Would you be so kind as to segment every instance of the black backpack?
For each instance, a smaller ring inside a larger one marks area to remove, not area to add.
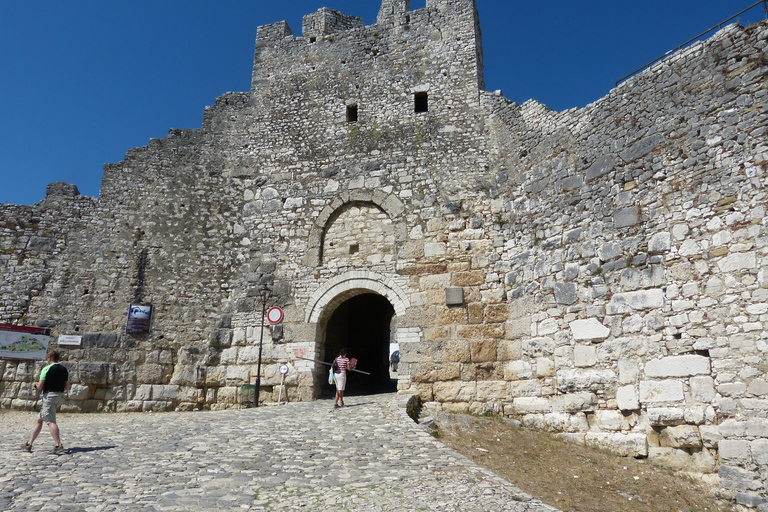
[[[336,359],[335,358],[332,364],[332,371],[335,373],[339,373],[339,367],[338,363]]]

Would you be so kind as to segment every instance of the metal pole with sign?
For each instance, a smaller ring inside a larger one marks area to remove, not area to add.
[[[258,407],[260,390],[260,382],[262,357],[263,337],[265,325],[264,321],[266,317],[266,306],[271,294],[271,290],[268,284],[263,284],[259,290],[259,294],[262,304],[261,328],[258,357],[257,372],[254,394],[254,407]]]
[[[289,368],[288,365],[283,364],[280,368],[281,378],[281,384],[279,392],[278,403],[279,406],[281,404],[281,400],[282,392],[284,385],[285,375],[289,372]]]

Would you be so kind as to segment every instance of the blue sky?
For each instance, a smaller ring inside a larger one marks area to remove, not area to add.
[[[374,24],[380,0],[290,0],[276,3],[263,0],[131,0],[17,1],[5,0],[0,4],[0,203],[32,204],[44,198],[46,184],[59,180],[75,184],[83,195],[98,196],[103,164],[121,161],[127,150],[165,136],[171,128],[200,128],[204,108],[226,91],[249,91],[256,27],[285,19],[296,36],[301,34],[301,17],[324,6],[363,18],[366,25]],[[612,0],[531,2],[518,0],[477,0],[484,46],[486,90],[501,89],[506,97],[519,103],[533,98],[556,110],[584,106],[608,94],[616,80],[752,4],[754,0],[650,0],[630,2]],[[759,6],[738,17],[744,26],[765,18],[765,11]],[[426,0],[411,0],[412,9],[423,7]]]

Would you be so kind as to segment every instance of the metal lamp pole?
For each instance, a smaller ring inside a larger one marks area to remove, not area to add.
[[[262,284],[259,290],[259,293],[262,303],[261,329],[259,346],[257,370],[256,385],[254,392],[254,407],[258,407],[259,401],[260,383],[262,352],[264,328],[265,327],[264,323],[266,312],[266,305],[271,293],[271,288],[266,284]]]

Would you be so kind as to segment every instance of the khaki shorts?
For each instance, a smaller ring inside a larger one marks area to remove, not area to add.
[[[56,423],[56,410],[64,401],[64,393],[56,392],[45,392],[43,395],[41,409],[39,414],[39,418],[46,423]]]

